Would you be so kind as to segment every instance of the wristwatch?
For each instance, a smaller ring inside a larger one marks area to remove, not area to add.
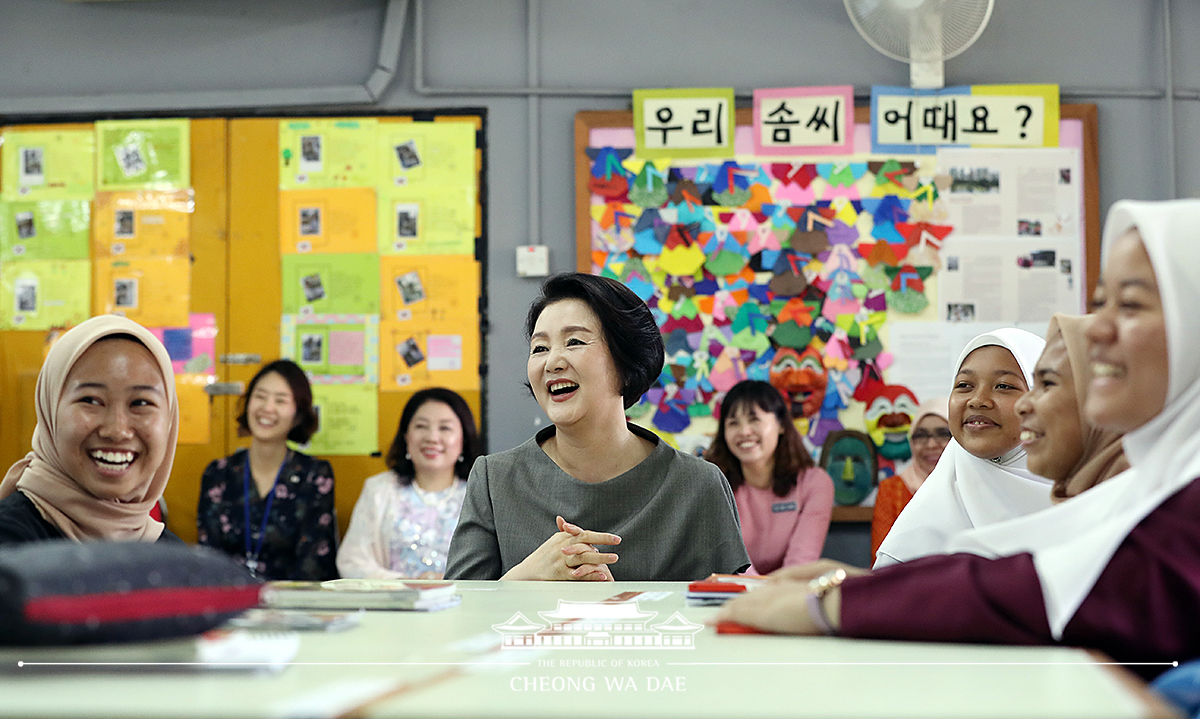
[[[809,581],[808,585],[807,608],[810,619],[825,635],[835,635],[836,631],[825,614],[823,606],[823,599],[829,591],[841,585],[847,576],[846,570],[839,567]]]

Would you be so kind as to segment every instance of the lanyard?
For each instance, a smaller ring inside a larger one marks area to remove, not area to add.
[[[287,465],[287,455],[281,464],[271,489],[268,494],[257,538],[257,544],[252,553],[251,548],[250,489],[251,478],[250,458],[248,453],[243,473],[244,495],[244,544],[246,565],[252,574],[256,575],[260,565],[258,558],[261,553],[276,487]]]

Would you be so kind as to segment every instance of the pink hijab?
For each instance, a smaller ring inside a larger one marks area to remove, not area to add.
[[[30,452],[10,468],[0,484],[0,499],[19,490],[29,498],[44,518],[75,541],[98,540],[157,541],[165,526],[149,516],[150,509],[163,493],[172,467],[179,425],[178,404],[171,361],[166,349],[154,335],[133,321],[114,315],[104,315],[87,320],[68,331],[52,346],[40,371],[36,386],[36,423]],[[58,407],[70,370],[85,352],[101,338],[126,333],[138,339],[153,355],[163,376],[170,420],[168,444],[163,460],[139,495],[123,502],[99,499],[80,486],[64,469],[59,449],[54,443]]]
[[[913,416],[909,431],[909,439],[911,444],[912,433],[920,421],[925,417],[931,415],[939,417],[949,423],[948,412],[948,397],[942,396],[922,403],[917,409]],[[916,465],[914,450],[914,458],[897,474],[911,493],[915,493],[925,479],[928,473],[922,473]]]

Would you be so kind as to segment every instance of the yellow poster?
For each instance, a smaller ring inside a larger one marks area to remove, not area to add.
[[[378,386],[373,384],[319,384],[313,386],[313,403],[319,419],[319,429],[304,448],[307,453],[320,456],[335,455],[367,455],[378,450]]]
[[[96,194],[93,211],[92,250],[94,259],[152,257],[169,255],[187,256],[189,251],[190,216],[194,209],[193,191],[189,190],[171,191],[101,192]]]
[[[44,330],[71,326],[89,318],[89,298],[91,263],[87,260],[19,260],[0,264],[0,329]]]
[[[381,316],[386,321],[413,322],[459,320],[466,325],[476,325],[478,321],[478,305],[481,288],[479,263],[470,255],[416,255],[412,256],[384,256],[380,258],[381,280]]]
[[[416,390],[428,387],[439,386],[462,391],[479,389],[480,340],[477,326],[465,324],[461,321],[447,320],[435,322],[414,320],[407,322],[384,321],[380,326],[380,362],[381,390]]]
[[[180,416],[178,444],[208,444],[211,438],[209,397],[204,390],[208,383],[214,379],[212,375],[200,374],[176,374],[175,378]]]
[[[325,253],[372,253],[376,250],[375,193],[372,188],[333,188],[323,189],[289,190],[280,192],[280,248],[282,254]]]
[[[279,186],[281,190],[308,188],[350,187],[375,186],[378,172],[375,163],[378,121],[373,118],[343,118],[339,119],[303,119],[281,120],[279,124]]]
[[[381,187],[401,188],[427,186],[477,187],[477,171],[476,126],[474,122],[439,121],[434,122],[383,123],[379,127],[379,156],[388,158],[383,164],[384,176]]]
[[[93,307],[96,313],[108,313],[119,314],[146,326],[187,326],[189,322],[188,310],[190,299],[190,263],[187,257],[168,257],[138,258],[100,260],[94,262],[93,295]]]
[[[380,254],[460,254],[475,255],[475,239],[478,234],[478,210],[474,185],[459,187],[448,186],[433,188],[392,189],[381,195],[378,202],[379,250]]]
[[[49,129],[27,131],[5,130],[0,137],[2,152],[2,174],[3,197],[10,200],[19,199],[37,200],[90,198],[94,191],[95,137],[91,130],[58,130]]]

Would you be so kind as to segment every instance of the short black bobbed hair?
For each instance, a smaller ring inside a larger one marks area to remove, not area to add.
[[[264,365],[252,378],[245,392],[239,400],[237,421],[239,437],[251,435],[248,422],[247,411],[249,400],[260,380],[268,374],[273,372],[281,376],[290,387],[296,409],[294,425],[287,435],[287,439],[300,444],[306,443],[318,429],[319,421],[314,407],[311,386],[306,373],[293,361],[286,359],[279,359]]]
[[[703,457],[719,467],[733,490],[744,484],[744,476],[740,462],[732,452],[725,434],[725,420],[743,409],[753,407],[774,415],[783,433],[775,450],[772,489],[777,496],[785,496],[797,485],[799,471],[816,466],[793,422],[789,402],[779,390],[767,382],[758,380],[743,380],[734,385],[726,394],[720,404],[716,436]]]
[[[528,311],[525,327],[526,339],[531,338],[538,319],[548,305],[564,300],[576,299],[586,303],[599,320],[604,338],[621,382],[620,390],[626,409],[631,408],[657,380],[664,366],[665,352],[661,333],[647,305],[625,285],[615,280],[585,273],[571,272],[553,275],[543,283],[540,294]]]
[[[396,433],[385,459],[386,466],[393,471],[402,485],[410,484],[415,477],[415,468],[410,457],[405,457],[408,452],[405,435],[417,411],[427,402],[439,402],[448,405],[458,418],[462,431],[462,453],[454,468],[455,476],[465,480],[480,452],[478,433],[472,412],[464,399],[451,389],[436,387],[419,390],[408,400],[401,414]]]

